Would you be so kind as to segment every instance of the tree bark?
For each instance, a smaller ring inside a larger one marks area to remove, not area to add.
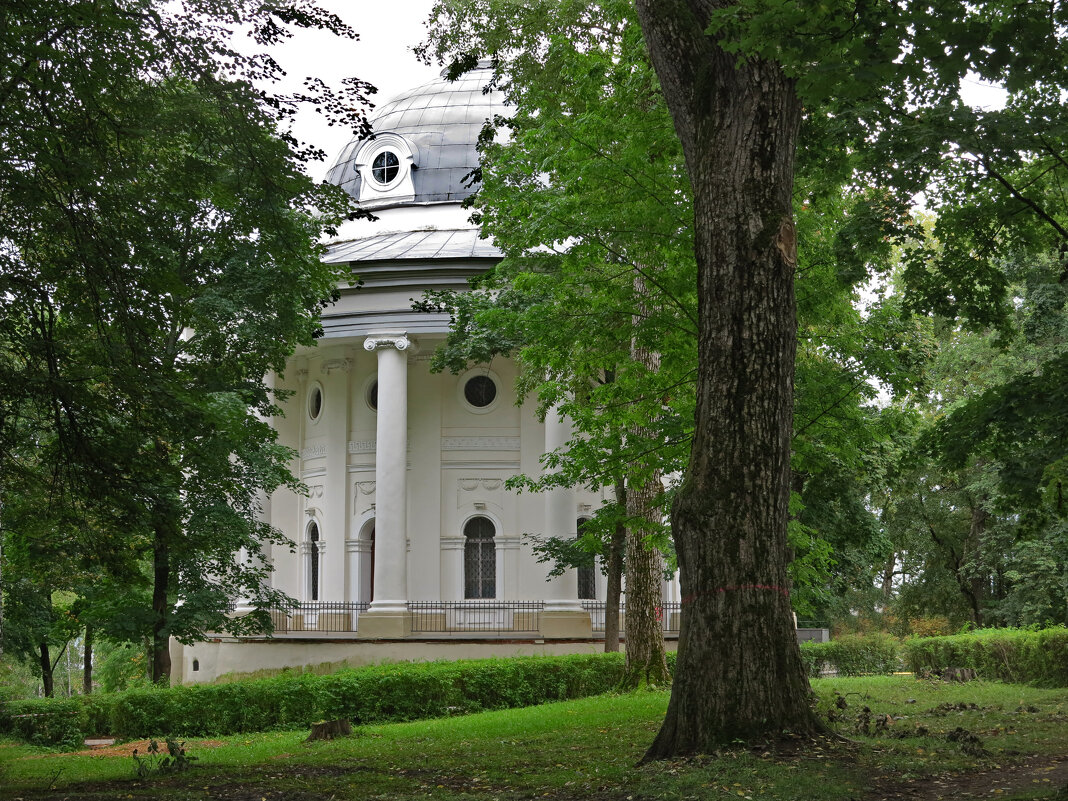
[[[619,616],[626,537],[626,528],[622,521],[618,521],[609,542],[606,568],[607,574],[605,607],[605,652],[618,652],[620,645],[620,621]],[[615,497],[617,502],[625,507],[627,496],[625,482],[620,481],[615,483]]]
[[[53,697],[54,691],[54,684],[52,663],[50,659],[49,647],[47,642],[43,641],[39,645],[39,663],[42,675],[42,683],[43,693],[45,697]]]
[[[977,627],[984,626],[983,603],[989,595],[989,583],[987,574],[973,574],[961,579],[961,589],[969,604],[973,623]],[[982,547],[981,541],[989,519],[989,514],[984,505],[985,497],[980,497],[972,502],[971,522],[968,539],[963,549],[965,553],[973,557],[981,553]]]
[[[636,486],[629,486],[627,496],[627,533],[626,586],[626,659],[622,687],[630,689],[644,684],[653,685],[667,684],[670,680],[666,660],[662,625],[660,617],[663,613],[661,584],[663,567],[660,552],[646,540],[647,531],[642,522],[658,523],[660,519],[658,500],[663,491],[658,470],[653,475]]]
[[[661,523],[662,515],[658,501],[662,495],[661,470],[655,469],[647,473],[634,472],[628,487],[626,507],[628,521],[626,547],[627,552],[626,569],[626,661],[622,685],[625,689],[637,687],[643,683],[653,685],[670,682],[665,655],[662,623],[663,601],[661,586],[663,567],[660,552],[647,540],[650,529]],[[659,354],[641,343],[635,335],[631,342],[631,359],[653,374],[661,368]],[[648,291],[644,280],[639,272],[634,279],[634,289],[639,312],[634,321],[635,331],[648,312],[647,303]],[[654,435],[650,428],[632,424],[628,435],[636,442],[650,441]]]
[[[699,312],[697,407],[691,461],[672,510],[672,529],[679,560],[683,607],[677,666],[666,719],[645,759],[708,752],[729,741],[753,741],[825,730],[810,705],[810,690],[793,628],[787,576],[787,528],[796,328],[793,285],[797,245],[791,207],[796,139],[801,109],[793,85],[778,65],[756,58],[727,54],[705,32],[713,10],[731,5],[723,0],[637,0],[637,10],[645,40],[682,145],[693,190]]]
[[[85,629],[83,659],[83,694],[88,695],[92,693],[92,681],[93,667],[92,663],[93,647],[93,626],[87,625]]]
[[[171,663],[169,648],[169,613],[168,596],[170,572],[169,561],[169,525],[165,522],[157,523],[153,554],[153,595],[152,600],[153,622],[151,645],[151,679],[153,683],[169,684]]]

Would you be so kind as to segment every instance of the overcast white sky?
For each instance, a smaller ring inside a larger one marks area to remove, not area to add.
[[[299,32],[291,41],[272,51],[294,81],[288,88],[299,89],[304,76],[316,76],[331,86],[339,86],[343,78],[353,76],[371,83],[380,90],[372,100],[380,103],[403,91],[430,81],[440,73],[440,67],[427,67],[418,62],[410,48],[422,41],[425,31],[424,24],[432,5],[432,0],[319,0],[319,5],[336,13],[360,35],[359,41],[344,40],[320,31]],[[329,127],[321,116],[310,110],[306,110],[297,117],[295,133],[299,138],[323,149],[329,154],[327,163],[312,164],[310,170],[314,178],[321,179],[339,151],[351,139],[351,132],[337,127]]]
[[[425,25],[433,0],[319,0],[319,4],[337,14],[361,35],[357,42],[340,39],[320,31],[299,32],[291,41],[273,51],[293,80],[292,89],[298,89],[304,76],[316,76],[330,85],[339,86],[342,78],[354,76],[371,83],[380,90],[373,100],[380,103],[403,91],[430,81],[438,75],[440,67],[420,64],[410,49],[424,39]],[[352,136],[349,131],[327,125],[321,116],[310,110],[306,110],[297,117],[295,132],[299,138],[323,149],[328,155],[327,162],[310,165],[310,172],[315,179],[322,178],[336,156]],[[996,88],[981,85],[976,81],[965,81],[962,85],[966,101],[977,106],[999,106],[1004,103],[1004,93]]]

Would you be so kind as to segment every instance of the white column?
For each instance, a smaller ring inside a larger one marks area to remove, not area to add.
[[[562,487],[547,492],[545,499],[545,535],[574,540],[577,534],[576,499],[573,489]],[[563,611],[582,611],[578,597],[577,570],[569,569],[562,574],[547,581],[545,595],[545,608],[546,612]],[[553,407],[547,413],[545,421],[545,454],[564,447],[571,438],[572,430],[570,420],[560,414],[558,407]]]
[[[378,400],[376,448],[376,528],[374,582],[374,595],[370,609],[372,613],[398,614],[407,612],[408,589],[407,580],[407,355],[412,343],[404,334],[370,335],[363,344],[367,351],[377,351],[378,373]]]

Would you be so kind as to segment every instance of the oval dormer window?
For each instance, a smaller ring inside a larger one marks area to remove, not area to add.
[[[400,162],[397,155],[393,151],[387,150],[378,154],[373,160],[371,172],[373,179],[378,183],[384,186],[393,182],[396,178],[400,169]]]

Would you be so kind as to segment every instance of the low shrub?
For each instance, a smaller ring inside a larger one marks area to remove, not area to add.
[[[551,657],[523,657],[452,662],[402,663],[342,670],[330,675],[300,674],[226,684],[131,690],[115,694],[67,699],[41,699],[11,704],[0,726],[28,742],[52,745],[80,743],[84,736],[104,733],[121,738],[214,736],[243,732],[308,726],[318,720],[344,718],[359,723],[393,722],[524,706],[603,693],[619,685],[624,661],[621,653]]]
[[[1041,630],[1005,629],[982,629],[954,636],[908,639],[903,646],[904,659],[909,669],[918,674],[925,672],[937,672],[949,667],[974,669],[981,678],[1054,687],[1068,687],[1068,628],[1058,627]]]
[[[45,746],[80,747],[83,743],[90,719],[87,705],[77,697],[66,699],[31,699],[8,702],[1,722],[10,733],[31,744]]]
[[[888,634],[874,633],[865,635],[847,635],[824,643],[808,642],[801,644],[802,660],[810,677],[819,677],[825,666],[843,676],[874,675],[890,674],[899,668],[899,642]]]

